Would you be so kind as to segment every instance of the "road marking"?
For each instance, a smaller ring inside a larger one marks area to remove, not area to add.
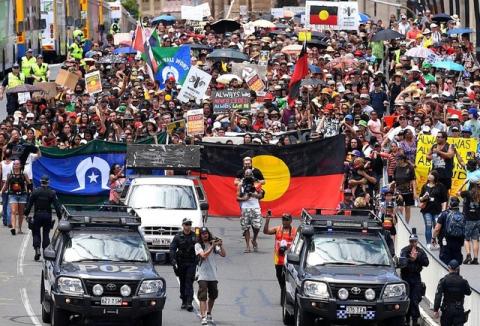
[[[27,246],[30,238],[31,232],[32,231],[29,231],[22,241],[21,247],[17,260],[17,275],[23,276],[24,274],[24,262]]]
[[[198,309],[194,307],[194,311],[197,316],[197,317],[201,319],[200,308],[200,304],[196,294],[194,290],[193,297],[193,298],[198,307]],[[178,277],[176,275],[176,279],[179,285],[180,285],[180,282]]]
[[[34,313],[28,297],[26,288],[22,288],[20,289],[21,299],[23,304],[30,319],[35,326],[42,326],[42,325]]]

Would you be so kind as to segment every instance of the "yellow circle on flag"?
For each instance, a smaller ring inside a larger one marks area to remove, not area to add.
[[[283,196],[288,189],[290,184],[290,172],[288,167],[282,159],[269,155],[261,155],[253,157],[252,165],[261,171],[265,180],[265,185],[262,186],[265,191],[265,196],[261,201],[273,201]]]
[[[322,20],[327,20],[329,18],[329,14],[327,10],[322,10],[321,12],[320,10],[319,17]]]

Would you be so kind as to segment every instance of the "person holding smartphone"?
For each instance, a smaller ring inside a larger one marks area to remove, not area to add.
[[[120,166],[120,164],[114,164],[111,168],[109,175],[109,179],[110,191],[109,198],[110,204],[115,205],[119,205],[120,203],[120,195],[122,186],[126,179],[123,173],[124,167]]]
[[[292,216],[287,213],[282,214],[282,224],[278,226],[270,228],[269,224],[271,216],[271,211],[269,210],[267,214],[263,230],[263,233],[269,235],[275,235],[274,254],[274,263],[276,274],[277,279],[281,290],[281,300],[284,294],[285,288],[285,278],[283,272],[283,267],[285,263],[285,258],[287,250],[290,248],[293,241],[296,235],[297,229],[296,227],[292,226]]]

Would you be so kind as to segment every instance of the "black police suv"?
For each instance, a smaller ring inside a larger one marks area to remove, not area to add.
[[[137,325],[154,326],[162,326],[162,312],[166,298],[166,281],[155,271],[150,253],[138,228],[141,222],[139,217],[122,212],[88,211],[77,211],[64,207],[64,216],[59,222],[52,239],[51,245],[45,249],[40,292],[42,308],[42,321],[57,326],[69,325],[71,319],[79,319],[84,322],[94,319],[96,321],[121,319],[123,321],[130,319]]]
[[[396,269],[406,263],[403,258],[398,262],[392,257],[386,238],[390,234],[385,234],[380,221],[366,212],[352,216],[336,215],[322,215],[322,209],[303,209],[302,214],[303,221],[288,253],[284,269],[286,284],[286,291],[282,298],[282,306],[283,320],[286,325],[293,323],[304,326],[314,325],[317,319],[321,319],[321,325],[338,324],[347,324],[355,325],[365,322],[391,326],[403,325],[409,304],[408,285],[397,274]]]

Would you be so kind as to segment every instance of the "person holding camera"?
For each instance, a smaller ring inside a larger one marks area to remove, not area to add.
[[[270,228],[269,226],[271,215],[271,211],[269,210],[266,217],[265,224],[263,229],[263,233],[269,235],[275,235],[274,252],[274,264],[276,272],[276,276],[281,290],[281,300],[284,294],[285,288],[285,280],[283,272],[283,267],[285,263],[285,258],[287,250],[289,249],[296,235],[297,228],[292,226],[292,216],[287,213],[282,214],[282,224],[278,226]]]
[[[212,311],[215,301],[218,296],[218,286],[217,267],[215,257],[217,255],[224,257],[227,255],[223,246],[223,241],[219,238],[214,238],[207,227],[202,227],[200,230],[200,236],[197,243],[195,245],[195,253],[199,260],[197,269],[198,277],[198,287],[199,285],[197,296],[200,303],[201,325],[207,325],[212,322],[213,324]]]
[[[257,238],[262,222],[260,204],[259,200],[264,197],[264,191],[261,189],[259,184],[255,185],[256,180],[251,169],[245,171],[244,177],[237,187],[237,200],[239,201],[241,210],[240,224],[246,244],[245,253],[251,253],[250,241],[251,237],[250,228],[252,228],[253,234],[253,238],[251,241],[254,251],[258,250]]]
[[[177,234],[175,236],[170,245],[170,252],[171,262],[175,273],[179,279],[180,285],[180,297],[182,301],[181,309],[185,309],[190,312],[193,310],[192,299],[193,301],[193,285],[196,269],[197,256],[195,252],[196,236],[192,229],[192,221],[188,218],[184,218],[182,222],[183,230]]]
[[[259,169],[253,167],[252,163],[253,161],[251,157],[245,157],[243,160],[243,168],[237,172],[237,176],[234,182],[235,185],[237,186],[241,183],[243,178],[245,177],[245,173],[247,170],[251,170],[254,178],[258,184],[262,185],[266,184],[265,183],[264,177],[262,173]]]

